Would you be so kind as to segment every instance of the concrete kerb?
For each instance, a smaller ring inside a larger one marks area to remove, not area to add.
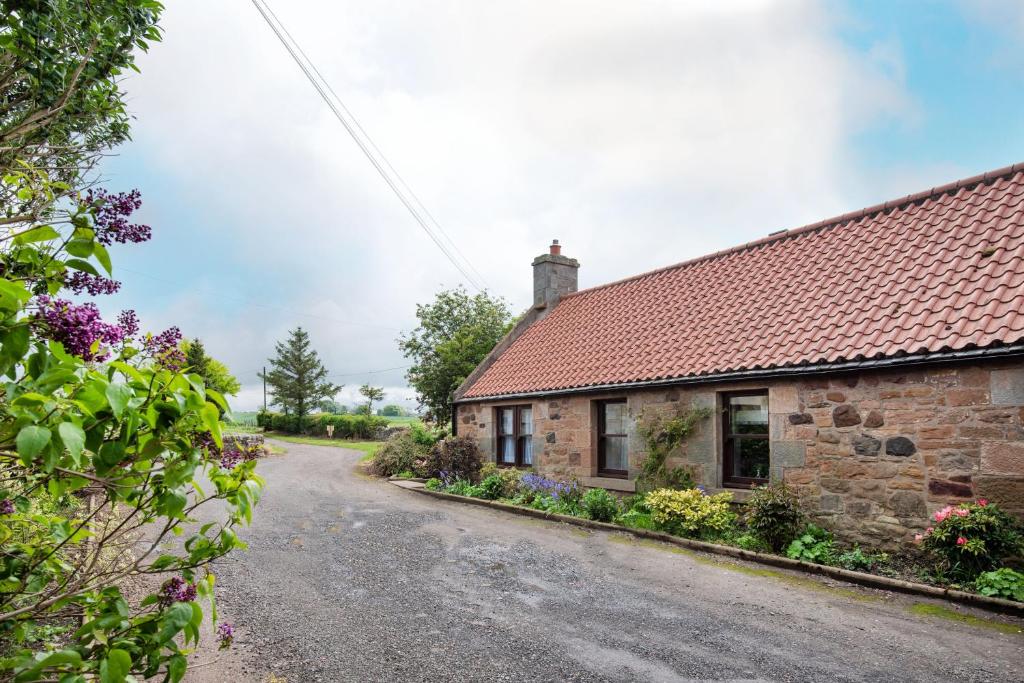
[[[1001,613],[1024,617],[1024,603],[951,589],[795,560],[790,558],[752,551],[674,536],[661,532],[632,528],[575,517],[526,508],[488,500],[466,497],[427,489],[420,483],[391,481],[403,489],[445,500],[495,509],[519,515],[559,522],[592,529],[622,533],[684,547],[690,549],[828,577],[868,587],[933,598],[937,598]]]

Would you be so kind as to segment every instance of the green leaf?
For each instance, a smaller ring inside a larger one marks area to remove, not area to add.
[[[171,657],[167,664],[167,674],[169,683],[177,683],[181,681],[186,673],[187,665],[187,660],[183,655],[177,654]]]
[[[79,426],[70,422],[64,422],[59,425],[58,430],[61,439],[75,462],[76,466],[80,464],[80,457],[85,444],[85,431]]]
[[[51,433],[49,429],[36,425],[29,425],[22,428],[19,432],[16,440],[17,450],[24,464],[29,466],[33,458],[41,452],[44,447],[48,444],[51,438]]]
[[[112,274],[112,263],[107,249],[100,242],[95,242],[93,248],[93,254],[96,259],[103,267],[108,274]]]
[[[89,262],[79,259],[68,259],[65,263],[66,266],[70,268],[88,273],[100,278],[100,274],[96,268]]]
[[[170,640],[187,625],[192,622],[193,612],[190,603],[184,602],[177,602],[167,609],[161,621],[161,627],[159,635],[160,642],[166,642]]]
[[[107,658],[101,661],[100,668],[100,679],[101,683],[123,683],[130,672],[132,663],[130,655],[126,651],[115,648],[109,651]]]
[[[95,242],[90,239],[77,238],[70,241],[66,247],[67,252],[73,256],[84,258],[93,255]]]
[[[201,416],[203,423],[211,433],[218,448],[223,446],[219,411],[214,403],[206,402],[201,411]]]
[[[62,650],[46,654],[42,653],[36,656],[41,658],[31,669],[24,671],[13,679],[18,682],[38,680],[39,674],[49,667],[53,667],[69,665],[75,667],[80,666],[82,662],[81,656],[78,652],[71,650]]]
[[[43,225],[31,229],[18,235],[14,241],[18,245],[42,241],[46,241],[60,238],[60,234],[52,227],[47,225]]]
[[[0,308],[10,311],[15,311],[20,309],[22,304],[30,298],[31,294],[21,283],[12,281],[5,279],[0,279]]]
[[[134,394],[132,390],[127,384],[116,382],[108,385],[105,391],[105,395],[116,418],[120,419]]]

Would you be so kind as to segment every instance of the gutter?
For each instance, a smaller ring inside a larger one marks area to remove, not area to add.
[[[921,354],[867,360],[746,370],[713,374],[618,383],[610,383],[575,387],[464,398],[456,398],[453,404],[459,404],[525,398],[535,398],[628,389],[671,387],[739,380],[801,376],[809,376],[866,369],[882,369],[890,367],[917,366],[948,362],[962,362],[980,359],[1007,358],[1024,356],[1024,344],[977,349]]]

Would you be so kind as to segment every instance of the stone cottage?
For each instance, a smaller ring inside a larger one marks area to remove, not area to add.
[[[688,467],[696,481],[712,489],[729,489],[741,500],[752,485],[780,479],[794,486],[815,514],[846,539],[885,544],[906,539],[926,525],[929,513],[948,503],[982,496],[1024,516],[1024,165],[1018,164],[668,267],[577,292],[578,262],[563,255],[557,242],[533,261],[534,306],[456,392],[453,421],[457,433],[474,437],[493,461],[620,491],[630,491],[646,453],[640,422],[652,415],[672,416],[703,405],[712,411],[673,455],[672,465]]]

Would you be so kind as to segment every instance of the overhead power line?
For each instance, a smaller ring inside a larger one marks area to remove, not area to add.
[[[486,288],[486,282],[469,260],[458,248],[369,136],[298,43],[270,7],[264,0],[251,0],[254,6],[338,120],[396,196],[423,230],[472,287],[478,291]],[[448,240],[450,247],[443,242],[442,237]],[[469,271],[476,273],[475,278]]]

